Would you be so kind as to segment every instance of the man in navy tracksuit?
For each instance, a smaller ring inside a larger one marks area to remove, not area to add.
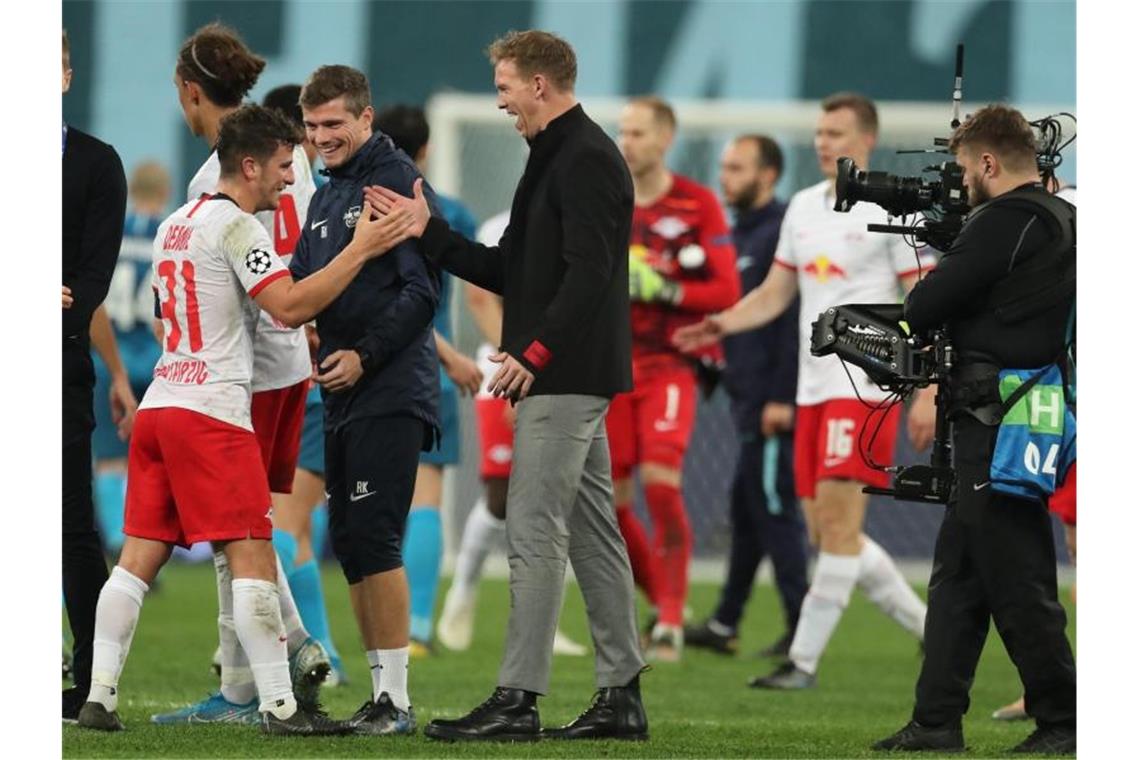
[[[415,241],[405,241],[384,257],[369,262],[343,293],[315,318],[319,340],[318,375],[325,407],[325,457],[330,539],[349,585],[351,600],[365,646],[372,675],[372,694],[352,719],[359,734],[411,733],[416,726],[407,691],[409,628],[409,591],[402,560],[401,545],[421,450],[433,449],[438,436],[439,370],[431,322],[440,298],[440,271],[418,252]],[[359,214],[371,212],[364,204],[363,187],[378,184],[401,188],[410,195],[419,173],[413,162],[395,148],[388,136],[372,132],[373,113],[368,82],[362,73],[343,65],[317,68],[302,91],[301,104],[307,135],[325,164],[329,180],[312,199],[306,223],[290,266],[298,280],[326,266],[351,240]],[[435,214],[434,194],[426,189]]]
[[[780,639],[761,653],[768,656],[785,656],[792,639],[807,586],[805,527],[793,489],[792,438],[797,371],[798,333],[798,308],[795,304],[770,325],[724,339],[727,367],[724,378],[740,440],[740,449],[731,500],[732,537],[728,573],[718,607],[711,617],[685,631],[685,643],[725,653],[736,651],[738,625],[751,592],[756,572],[765,555],[771,558],[785,616],[786,631]],[[735,210],[734,238],[742,293],[760,286],[772,265],[786,204],[773,196],[783,166],[782,155],[777,143],[764,135],[743,135],[726,146],[721,165],[721,183],[726,202]]]

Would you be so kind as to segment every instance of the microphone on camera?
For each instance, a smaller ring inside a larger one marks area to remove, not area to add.
[[[964,44],[958,43],[956,53],[956,67],[954,83],[952,95],[952,116],[951,127],[955,129],[961,124],[959,117],[962,97]]]

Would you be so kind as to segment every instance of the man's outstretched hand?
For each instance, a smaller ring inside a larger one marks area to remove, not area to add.
[[[413,197],[409,198],[385,187],[377,185],[364,187],[364,197],[366,202],[384,216],[403,212],[407,213],[411,220],[407,228],[409,237],[421,237],[431,215],[423,190],[423,178],[417,178],[413,185]]]
[[[411,214],[402,210],[384,215],[366,202],[356,223],[352,241],[361,248],[367,259],[379,257],[410,237],[413,221]]]
[[[724,336],[727,332],[721,315],[715,314],[706,317],[700,322],[677,329],[672,336],[672,344],[682,351],[691,351],[714,344]]]

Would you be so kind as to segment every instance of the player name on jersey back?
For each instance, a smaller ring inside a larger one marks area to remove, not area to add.
[[[139,409],[179,406],[240,427],[251,430],[250,409],[252,389],[253,340],[260,310],[251,299],[273,280],[290,276],[286,265],[272,250],[273,245],[262,225],[225,196],[201,199],[184,205],[160,225],[153,250],[153,285],[157,294],[164,330],[163,352]]]
[[[815,357],[810,354],[811,323],[828,307],[845,304],[898,303],[901,297],[899,278],[919,272],[934,265],[933,256],[925,249],[917,259],[914,249],[901,236],[867,231],[868,223],[887,223],[887,213],[871,203],[859,203],[848,213],[835,212],[831,180],[825,181],[794,194],[783,221],[774,264],[796,271],[801,301],[799,316],[799,370],[796,400],[799,405],[811,405],[834,399],[861,397],[873,400],[885,398],[887,394],[872,383],[861,369],[850,368],[850,378],[837,356]]]
[[[303,330],[290,328],[276,321],[268,313],[262,312],[258,317],[258,326],[254,342],[253,392],[289,387],[308,378],[312,369],[307,343]],[[272,249],[280,256],[287,266],[306,220],[309,203],[316,190],[308,157],[299,145],[294,148],[293,157],[294,183],[283,192],[277,210],[260,212],[255,215],[271,238]],[[191,202],[202,195],[214,193],[220,176],[220,164],[215,150],[190,182],[188,196]]]

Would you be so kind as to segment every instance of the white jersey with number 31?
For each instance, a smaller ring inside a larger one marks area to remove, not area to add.
[[[178,209],[160,225],[153,246],[153,282],[160,306],[164,330],[163,352],[139,409],[179,406],[252,431],[250,414],[254,335],[261,311],[251,299],[272,281],[290,276],[288,268],[276,253],[263,225],[225,196],[197,200]]]
[[[312,367],[307,344],[303,330],[289,328],[277,322],[264,311],[260,316],[254,347],[253,392],[290,387],[310,376]],[[281,195],[277,210],[259,212],[256,216],[272,240],[272,248],[284,261],[287,266],[306,220],[309,203],[316,190],[311,168],[303,148],[299,144],[293,150],[293,168],[295,180]],[[189,183],[188,200],[192,203],[203,195],[215,193],[220,174],[220,163],[215,150]]]

